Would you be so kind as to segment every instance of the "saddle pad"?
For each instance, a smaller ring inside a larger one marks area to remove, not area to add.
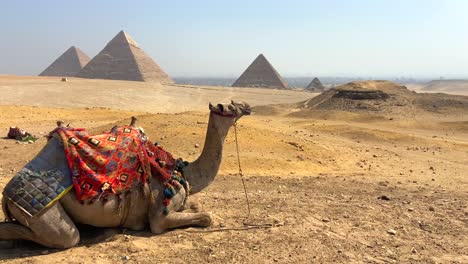
[[[111,132],[99,135],[91,135],[84,129],[63,128],[56,130],[62,140],[74,187],[78,200],[82,201],[87,200],[91,201],[102,198],[108,195],[117,195],[130,190],[134,187],[145,183],[148,176],[158,177],[161,182],[167,182],[171,177],[171,173],[175,166],[175,161],[171,154],[165,151],[160,147],[154,145],[143,137],[139,130],[129,126],[113,127]]]
[[[31,216],[35,216],[58,199],[71,188],[71,184],[66,179],[62,171],[58,170],[46,170],[48,171],[38,170],[34,171],[25,167],[19,171],[7,185],[4,190],[3,194],[11,201],[20,207],[25,212]]]

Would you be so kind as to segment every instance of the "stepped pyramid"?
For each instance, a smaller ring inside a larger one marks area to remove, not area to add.
[[[48,67],[41,73],[40,72],[39,76],[56,76],[71,77],[76,76],[81,69],[90,61],[90,58],[82,51],[78,48],[72,46],[59,57]]]
[[[154,81],[164,83],[173,83],[172,79],[167,75],[151,57],[147,55],[129,35],[123,31],[120,31],[104,48],[101,52],[92,59],[79,73],[77,77],[97,79],[127,80],[134,81]]]
[[[306,88],[306,90],[319,91],[324,91],[325,89],[325,88],[322,84],[320,80],[316,77],[309,83],[309,84]]]
[[[232,86],[235,87],[261,87],[280,88],[284,89],[287,88],[287,83],[279,74],[269,62],[262,53],[260,54],[244,72],[234,83]]]

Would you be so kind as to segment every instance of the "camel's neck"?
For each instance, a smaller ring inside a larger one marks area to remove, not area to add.
[[[191,194],[199,192],[208,186],[214,179],[217,174],[221,163],[222,157],[223,144],[226,136],[232,123],[232,119],[227,117],[218,116],[214,114],[210,114],[205,142],[203,150],[201,154],[197,160],[193,162],[185,169],[184,174],[191,187]]]

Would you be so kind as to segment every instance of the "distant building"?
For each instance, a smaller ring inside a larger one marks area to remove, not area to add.
[[[319,79],[317,77],[313,79],[306,88],[306,90],[321,92],[325,90],[325,88]]]
[[[268,61],[263,54],[260,54],[244,72],[234,83],[232,86],[235,87],[254,87],[275,88],[286,89],[288,85],[286,81],[285,81]]]
[[[97,55],[78,73],[77,77],[97,79],[125,80],[134,81],[154,81],[164,83],[173,83],[173,81],[150,56],[146,54],[130,36],[122,30],[104,47],[104,49]]]
[[[38,75],[41,76],[55,76],[72,77],[77,75],[82,69],[90,60],[89,56],[88,56],[82,51],[74,46],[72,46],[59,57],[49,66],[45,70]]]

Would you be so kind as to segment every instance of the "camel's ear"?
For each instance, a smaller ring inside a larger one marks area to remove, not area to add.
[[[211,111],[213,107],[213,105],[210,101],[209,106],[209,110]]]

